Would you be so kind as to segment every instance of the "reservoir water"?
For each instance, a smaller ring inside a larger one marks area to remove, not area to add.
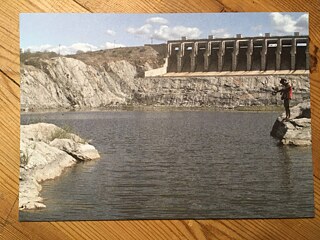
[[[101,155],[101,159],[89,162],[80,163],[66,170],[59,178],[43,182],[41,195],[47,208],[33,211],[20,211],[20,220],[25,221],[142,219],[266,218],[301,217],[312,217],[314,213],[311,147],[288,147],[278,146],[277,141],[268,135],[279,112],[244,112],[176,111],[170,112],[124,111],[114,112],[71,112],[22,114],[21,123],[26,124],[38,121],[71,126],[77,134],[87,139],[92,139],[91,144],[97,148]]]

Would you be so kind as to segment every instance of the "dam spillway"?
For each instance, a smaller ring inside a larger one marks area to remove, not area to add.
[[[291,36],[271,36],[267,32],[265,36],[251,37],[243,37],[239,34],[234,38],[220,38],[215,39],[211,36],[206,39],[187,39],[184,37],[180,40],[167,41],[167,73],[191,73],[202,72],[210,74],[218,74],[222,72],[239,72],[243,71],[248,73],[252,72],[287,71],[291,72],[298,71],[308,71],[309,67],[309,55],[308,44],[309,46],[308,35],[300,36],[298,32]]]

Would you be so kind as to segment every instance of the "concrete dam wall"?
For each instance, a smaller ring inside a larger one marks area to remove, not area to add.
[[[293,36],[271,36],[267,34],[263,37],[241,37],[240,33],[236,38],[212,39],[214,38],[190,40],[184,39],[182,40],[168,41],[167,45],[168,51],[168,63],[167,72],[210,72],[233,71],[265,71],[272,70],[276,71],[283,70],[309,70],[308,36],[301,36],[297,33]]]

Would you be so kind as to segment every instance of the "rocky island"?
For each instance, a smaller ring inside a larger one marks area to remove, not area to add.
[[[41,123],[36,123],[38,124],[21,125],[20,148],[20,178],[19,201],[19,209],[29,209],[44,208],[45,206],[43,199],[38,195],[41,190],[40,182],[60,176],[64,169],[73,165],[80,161],[87,161],[100,158],[98,151],[94,147],[78,136],[53,124]]]

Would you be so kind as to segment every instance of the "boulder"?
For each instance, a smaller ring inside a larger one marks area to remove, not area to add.
[[[280,143],[285,145],[300,146],[306,146],[311,145],[311,119],[310,102],[303,102],[294,107],[290,108],[291,114],[291,119],[285,121],[285,113],[278,117],[274,124],[270,135],[280,140]]]
[[[20,150],[20,176],[19,199],[19,209],[34,209],[43,208],[46,206],[42,203],[43,199],[38,195],[41,190],[41,186],[39,183],[48,179],[53,179],[61,175],[65,168],[70,167],[75,164],[78,160],[85,161],[101,158],[98,152],[93,146],[88,144],[80,137],[72,133],[68,133],[64,130],[53,124],[41,123],[36,124],[26,125],[21,125]],[[68,139],[53,138],[56,137],[62,137],[60,136],[68,137]]]
[[[60,128],[57,126],[53,124],[45,123],[36,123],[38,124],[21,125],[20,128],[20,132],[21,140],[24,141],[28,139],[28,140],[35,141],[39,141],[48,142],[54,132],[62,128]]]
[[[305,101],[291,108],[290,109],[291,119],[307,118],[311,118],[310,101]],[[281,117],[284,118],[285,118],[285,113],[283,113]]]
[[[26,139],[35,141],[39,141],[48,143],[50,142],[56,138],[63,138],[67,137],[68,139],[72,139],[73,141],[81,143],[85,142],[86,141],[77,135],[67,131],[53,124],[45,123],[35,123],[37,124],[21,125],[20,127],[20,131],[21,139],[24,140]]]
[[[81,144],[69,139],[54,139],[50,144],[50,145],[59,149],[66,152],[78,160],[82,161],[86,161],[100,158],[100,156],[98,152],[92,145],[85,143],[86,144]]]

